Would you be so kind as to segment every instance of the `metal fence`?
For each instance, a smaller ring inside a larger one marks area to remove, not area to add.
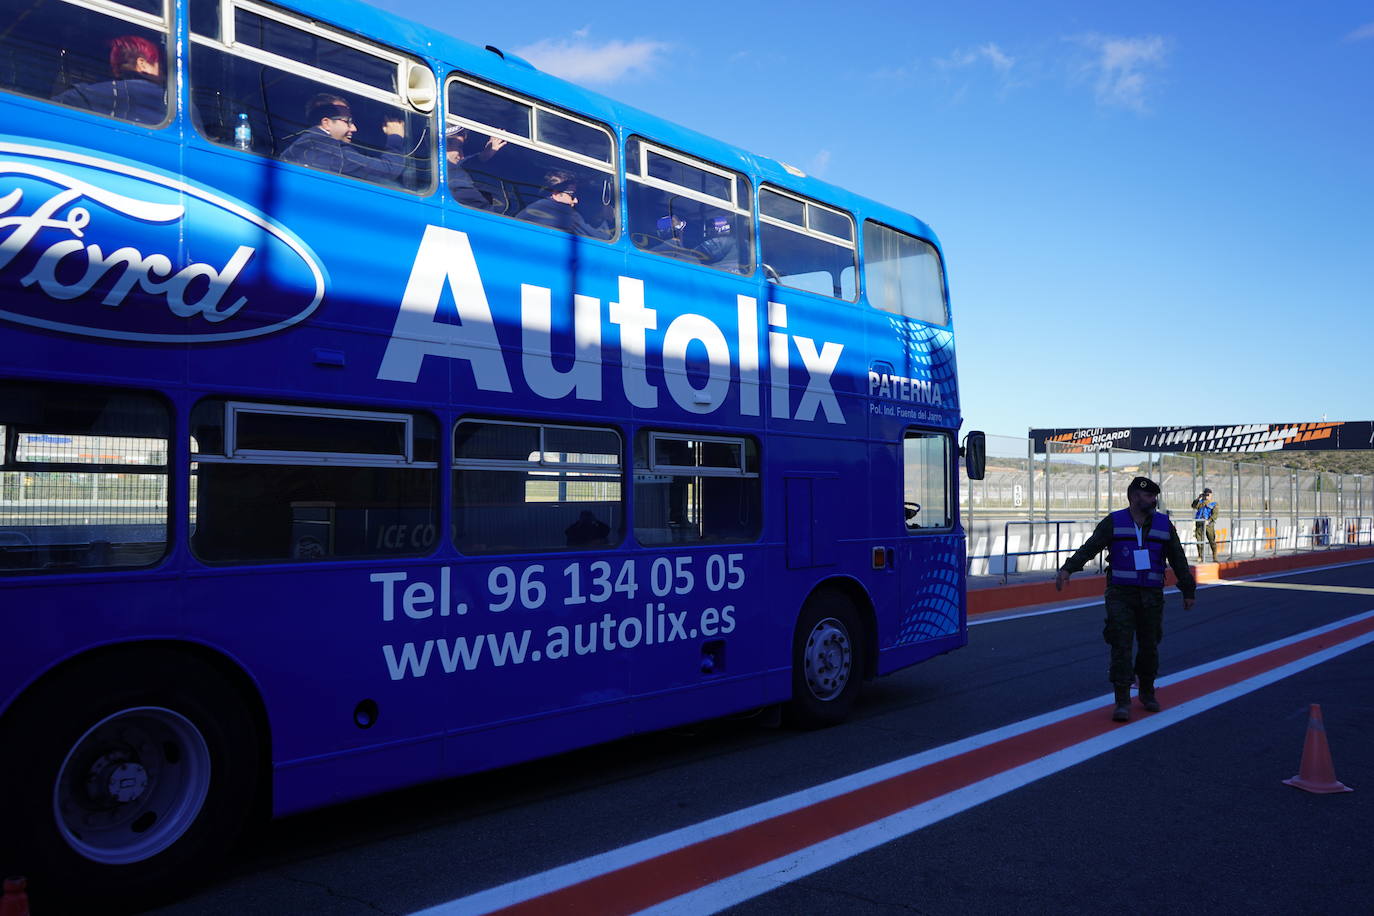
[[[969,481],[961,470],[960,506],[968,539],[969,573],[1007,576],[1026,571],[1055,569],[1089,536],[1096,523],[1111,510],[1125,506],[1124,491],[1133,476],[1146,475],[1161,485],[1160,509],[1172,516],[1190,559],[1212,559],[1210,547],[1198,541],[1190,502],[1209,486],[1218,505],[1215,523],[1218,559],[1224,561],[1303,550],[1374,544],[1374,476],[1333,474],[1223,458],[1111,449],[1089,454],[1069,453],[1059,443],[1049,443],[1047,452],[1036,453],[1029,438],[988,436],[987,476],[981,481]]]

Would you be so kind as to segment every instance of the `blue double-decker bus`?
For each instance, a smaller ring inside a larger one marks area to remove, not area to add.
[[[0,30],[0,797],[0,871],[29,874],[35,893],[141,900],[182,884],[234,840],[255,815],[280,815],[682,723],[780,703],[800,726],[834,724],[850,711],[862,682],[965,645],[965,542],[957,510],[960,461],[981,477],[982,434],[961,441],[953,336],[942,255],[931,229],[911,216],[564,82],[496,49],[470,46],[348,0],[7,0]]]

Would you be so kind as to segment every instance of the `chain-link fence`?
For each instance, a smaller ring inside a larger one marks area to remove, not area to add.
[[[1190,559],[1228,561],[1276,553],[1374,544],[1374,476],[1334,474],[1224,458],[1110,449],[1094,453],[1071,453],[1060,443],[1048,443],[1046,452],[1036,453],[1029,438],[988,436],[987,476],[983,481],[961,480],[961,509],[968,540],[969,573],[1007,576],[1024,571],[1055,569],[1090,535],[1097,522],[1111,510],[1125,506],[1124,488],[1137,474],[1150,477],[1161,485],[1160,509],[1172,516]],[[1212,526],[1216,544],[1215,558],[1203,527],[1195,525],[1192,502],[1207,487],[1218,504]]]

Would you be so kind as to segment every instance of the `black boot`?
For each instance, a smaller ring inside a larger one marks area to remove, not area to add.
[[[1157,712],[1161,710],[1161,706],[1157,699],[1153,679],[1147,679],[1141,678],[1139,684],[1138,698],[1146,710],[1152,712]]]
[[[1112,720],[1118,722],[1124,722],[1129,720],[1130,716],[1130,686],[1115,687],[1115,707],[1112,716]]]

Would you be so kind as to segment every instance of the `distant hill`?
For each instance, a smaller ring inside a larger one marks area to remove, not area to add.
[[[1352,475],[1356,474],[1374,477],[1374,450],[1314,451],[1280,451],[1257,453],[1198,453],[1194,452],[1180,453],[1186,457],[1215,460],[1232,460],[1244,463],[1257,463],[1303,470]],[[1012,457],[988,457],[988,470],[1025,472],[1027,464],[1026,458]],[[1115,467],[1117,471],[1124,471],[1137,453],[1118,451],[1116,455]],[[1036,459],[1037,466],[1044,460],[1039,454]],[[1101,466],[1106,467],[1105,455],[1101,460]]]
[[[1312,451],[1280,451],[1257,453],[1220,454],[1216,453],[1186,453],[1190,457],[1199,457],[1211,459],[1221,458],[1250,463],[1258,463],[1306,470],[1345,474],[1358,474],[1374,476],[1374,450]]]

